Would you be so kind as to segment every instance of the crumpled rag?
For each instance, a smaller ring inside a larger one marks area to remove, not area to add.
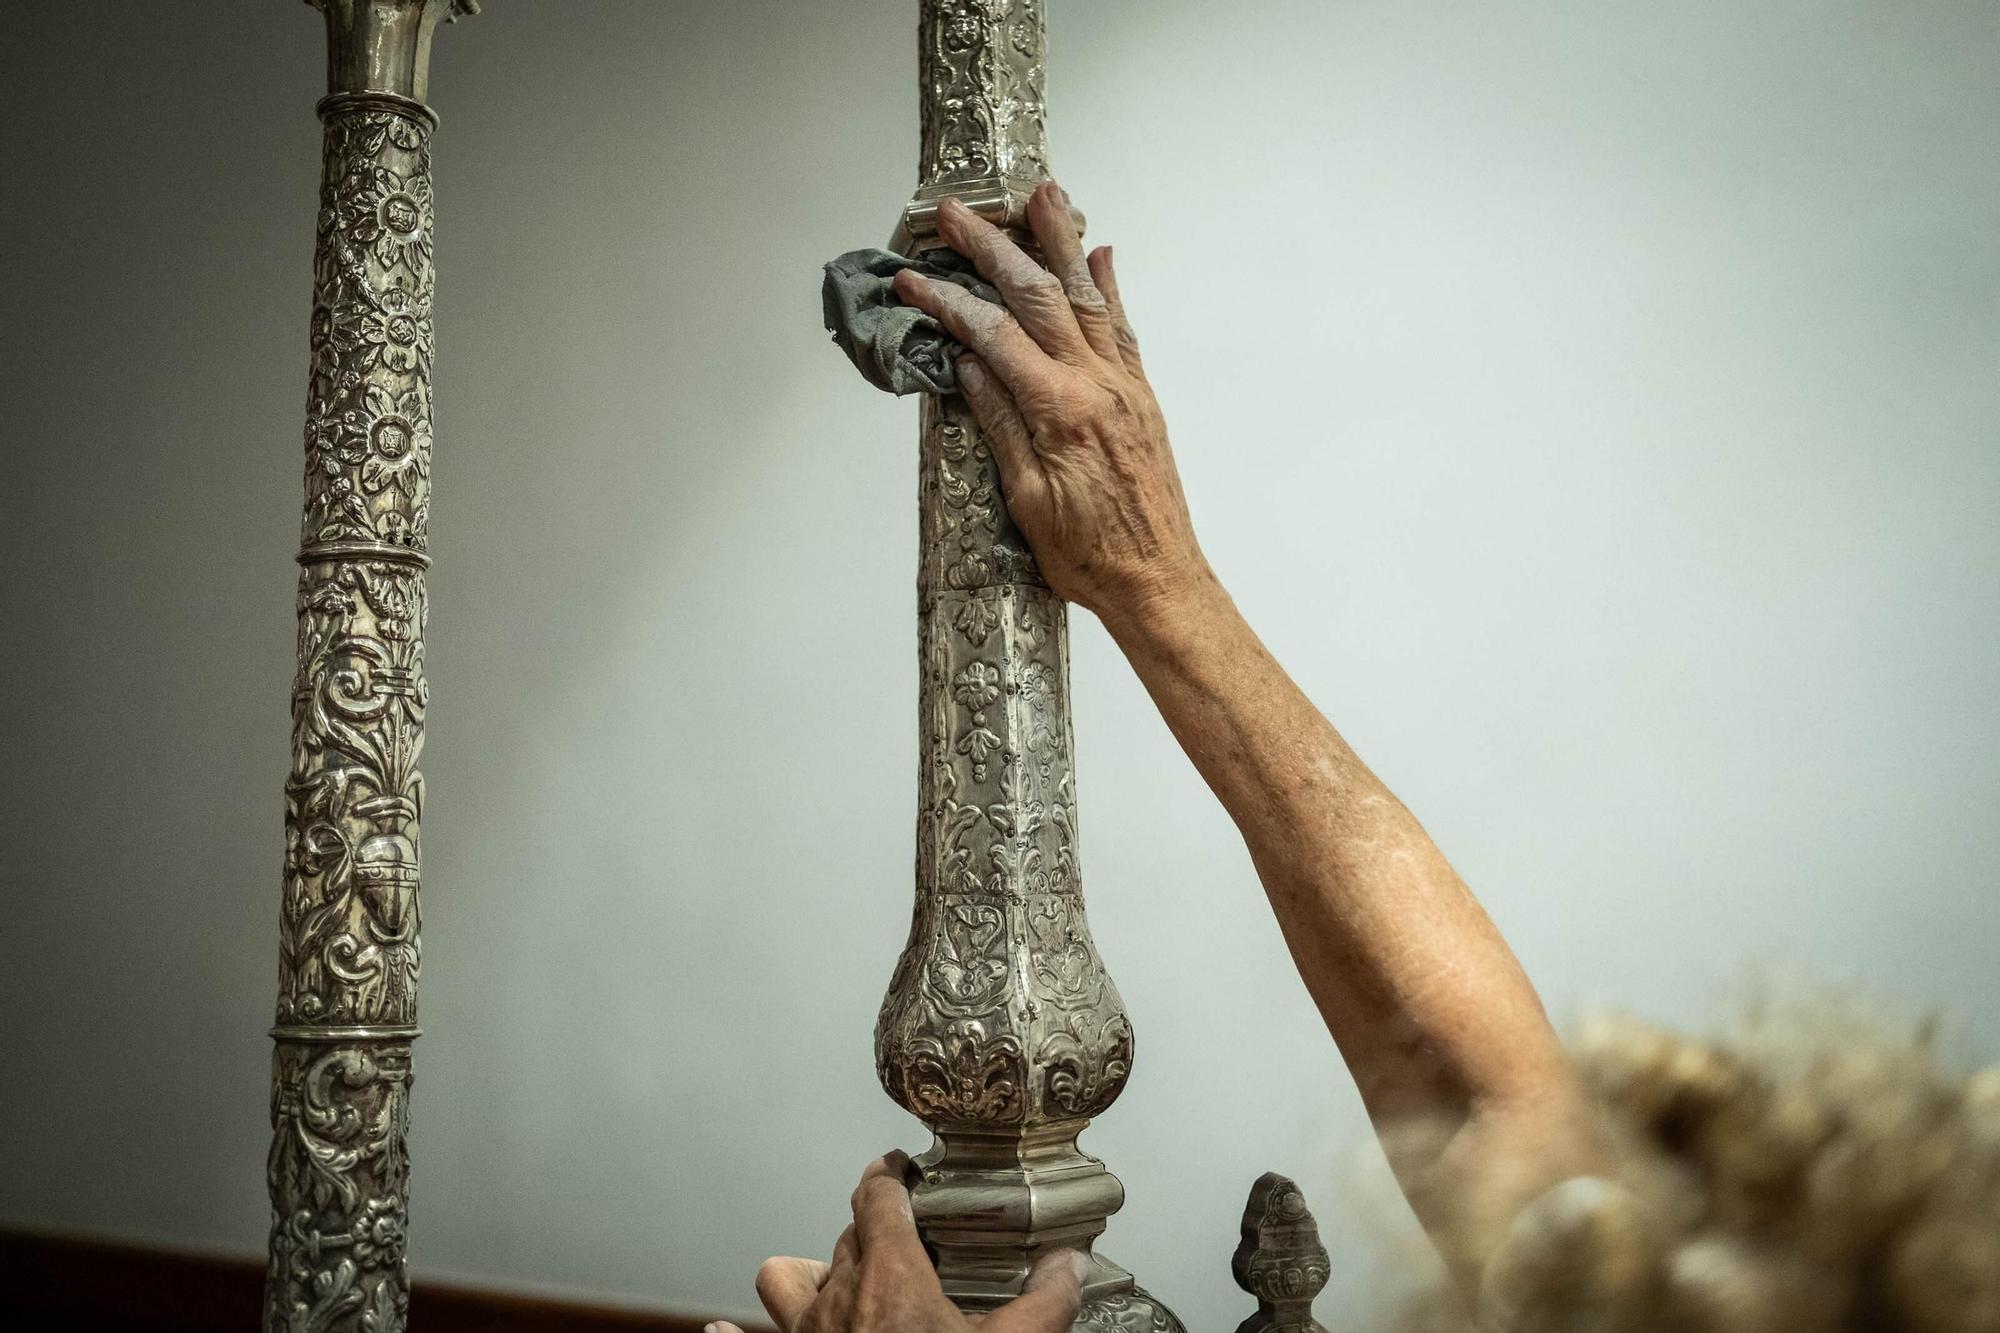
[[[825,265],[822,295],[825,325],[836,343],[871,385],[895,394],[956,392],[955,360],[966,350],[934,318],[898,301],[891,286],[895,273],[905,268],[961,286],[984,300],[1003,305],[999,292],[979,277],[969,260],[942,246],[915,259],[879,249],[861,249],[844,254]]]

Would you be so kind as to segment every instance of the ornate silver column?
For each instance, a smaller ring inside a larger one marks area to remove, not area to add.
[[[292,695],[292,762],[286,785],[286,845],[268,1171],[272,1213],[265,1306],[266,1330],[399,1332],[406,1324],[407,1123],[419,963],[419,859],[423,785],[418,765],[427,692],[423,674],[431,424],[432,198],[428,142],[436,119],[424,103],[431,36],[440,20],[476,10],[474,0],[311,0],[327,19],[329,92],[318,108],[325,132],[311,320],[297,666]]]
[[[934,1131],[934,1145],[914,1162],[913,1209],[947,1292],[965,1310],[988,1309],[1019,1293],[1033,1260],[1048,1247],[1089,1248],[1124,1199],[1120,1182],[1078,1146],[1078,1134],[1119,1095],[1131,1068],[1133,1031],[1087,928],[1079,869],[1068,681],[1067,606],[1048,589],[1003,504],[996,466],[961,398],[925,399],[920,426],[919,794],[914,921],[877,1021],[875,1062],[886,1092]],[[892,242],[906,252],[935,247],[937,203],[952,194],[1000,226],[1024,226],[1026,200],[1047,173],[1044,122],[1044,21],[1040,0],[920,0],[921,159],[919,188]],[[1093,1254],[1079,1327],[1179,1331],[1179,1321],[1111,1261]]]

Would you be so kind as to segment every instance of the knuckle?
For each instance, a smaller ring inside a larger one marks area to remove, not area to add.
[[[981,311],[953,308],[946,321],[947,327],[959,341],[976,346],[989,340],[996,329],[995,323]]]
[[[1027,423],[1036,428],[1048,425],[1061,425],[1065,412],[1065,393],[1046,378],[1038,377],[1019,386],[1016,392],[1016,400]]]
[[[1095,281],[1086,264],[1079,260],[1068,265],[1061,277],[1066,296],[1075,305],[1098,309],[1107,308],[1106,297]]]
[[[988,306],[985,318],[985,325],[980,331],[993,340],[1022,338],[1027,336],[1019,321],[1011,312],[1001,308]]]
[[[1064,285],[1061,279],[1047,270],[1036,267],[1022,282],[1023,291],[1037,298],[1052,301],[1061,297],[1064,292]]]
[[[1086,283],[1070,286],[1066,292],[1072,305],[1083,311],[1102,314],[1108,308],[1103,293],[1093,284]]]
[[[1041,416],[1049,431],[1061,442],[1072,442],[1083,434],[1087,428],[1089,415],[1085,406],[1074,393],[1058,392],[1048,396],[1041,406]]]
[[[947,318],[955,318],[963,311],[964,303],[960,298],[966,294],[962,289],[950,284],[934,282],[929,290],[932,298],[932,304],[936,312]]]
[[[903,1186],[899,1182],[884,1176],[877,1176],[864,1181],[856,1191],[855,1204],[856,1210],[887,1211],[893,1210],[905,1192]]]
[[[970,256],[978,267],[1005,266],[1008,252],[1014,248],[1004,235],[988,223],[975,230],[971,238],[971,245],[974,253]]]
[[[996,331],[1004,326],[1010,317],[1005,310],[988,302],[979,301],[968,305],[962,312],[968,326],[984,332]]]
[[[760,1266],[755,1276],[754,1287],[760,1298],[767,1300],[782,1289],[789,1268],[785,1259],[773,1257],[765,1260]]]

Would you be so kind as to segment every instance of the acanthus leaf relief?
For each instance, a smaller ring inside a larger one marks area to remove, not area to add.
[[[1073,1328],[1073,1333],[1185,1333],[1177,1317],[1148,1292],[1135,1286],[1131,1291],[1093,1298],[1084,1305]]]
[[[966,1021],[949,1024],[942,1032],[911,1037],[903,1044],[902,1099],[907,1108],[928,1122],[960,1125],[998,1125],[1022,1122],[1027,1116],[1026,1071],[1020,1039],[1011,1033],[990,1033],[982,1022]]]
[[[266,1329],[327,1330],[349,1315],[387,1306],[400,1310],[407,1302],[405,1235],[407,1213],[409,1044],[362,1046],[281,1041],[274,1053],[273,1142],[267,1170],[274,1209],[266,1297]]]
[[[378,562],[314,564],[301,574],[300,659],[293,706],[293,771],[287,783],[287,846],[278,1022],[412,1023],[419,962],[418,847],[424,785],[417,767],[428,693],[422,674],[423,585],[419,571]]]

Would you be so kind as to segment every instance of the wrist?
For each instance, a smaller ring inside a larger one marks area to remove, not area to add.
[[[1099,609],[1100,620],[1128,657],[1160,655],[1212,631],[1214,626],[1237,616],[1232,599],[1205,560],[1197,553],[1187,568],[1149,580],[1120,599]]]

